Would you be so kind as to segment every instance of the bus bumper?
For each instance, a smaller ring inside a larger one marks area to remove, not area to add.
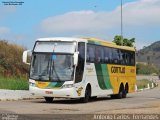
[[[44,89],[36,87],[30,86],[29,89],[30,93],[35,96],[44,97],[57,97],[72,98],[78,98],[81,96],[78,96],[78,95],[75,88],[74,87],[68,88],[53,89]]]

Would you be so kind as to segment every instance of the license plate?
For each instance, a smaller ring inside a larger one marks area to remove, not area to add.
[[[53,94],[53,92],[51,91],[45,91],[46,94]]]

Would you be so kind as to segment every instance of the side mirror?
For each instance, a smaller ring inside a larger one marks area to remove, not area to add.
[[[27,62],[27,59],[28,55],[31,56],[31,50],[27,50],[23,52],[23,55],[22,59],[23,63],[30,65],[31,64]]]
[[[78,62],[78,58],[79,52],[75,52],[74,55],[74,65],[77,66]]]

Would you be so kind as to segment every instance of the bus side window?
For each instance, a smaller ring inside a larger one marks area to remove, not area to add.
[[[125,62],[126,57],[125,56],[125,51],[124,50],[120,50],[121,52],[121,64],[123,65],[127,64]]]
[[[112,55],[111,48],[105,47],[104,48],[104,62],[107,63],[112,63]]]
[[[130,56],[129,52],[126,52],[126,65],[130,65]]]
[[[95,62],[98,63],[103,63],[104,61],[104,51],[102,46],[96,46],[95,57],[96,55],[95,60]]]
[[[121,65],[125,64],[123,62],[122,54],[123,56],[122,50],[119,49],[118,51],[119,59],[119,64],[123,64]]]
[[[135,55],[133,51],[131,54],[131,65],[134,66],[135,64]]]
[[[118,64],[119,62],[119,58],[118,49],[113,48],[112,51],[113,56],[112,60],[114,64]]]
[[[135,57],[134,52],[130,52],[129,57],[129,65],[133,66],[135,63]]]
[[[93,45],[87,45],[87,62],[95,62],[95,46]]]

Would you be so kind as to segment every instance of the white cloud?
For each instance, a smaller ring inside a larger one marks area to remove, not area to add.
[[[65,32],[72,32],[76,33],[81,32],[89,32],[94,33],[102,31],[108,31],[116,29],[120,29],[120,7],[117,7],[116,9],[110,12],[103,11],[99,12],[89,11],[75,11],[66,13],[62,15],[55,16],[49,17],[45,19],[41,22],[41,29],[44,31],[49,33],[54,32],[58,33]],[[138,27],[153,26],[160,25],[160,0],[139,0],[139,1],[127,3],[123,6],[123,15],[124,25],[126,28],[133,27]]]
[[[160,0],[139,0],[139,1],[131,3],[129,3],[125,5],[124,4],[123,10],[124,8],[124,20],[125,24],[130,25],[137,25],[135,26],[142,25],[140,26],[145,25],[153,25],[151,26],[155,25],[160,24]]]
[[[73,11],[75,12],[70,12],[63,15],[56,16],[54,17],[50,17],[42,21],[41,26],[44,31],[51,32],[79,32],[83,31],[90,32],[101,30],[107,29],[105,24],[107,24],[107,28],[111,28],[115,25],[109,23],[112,22],[117,21],[116,19],[112,21],[111,22],[109,18],[108,20],[106,19],[110,17],[110,15],[109,13],[101,12],[97,13],[92,11]]]
[[[10,29],[6,27],[0,27],[0,35],[6,34],[10,32]]]

